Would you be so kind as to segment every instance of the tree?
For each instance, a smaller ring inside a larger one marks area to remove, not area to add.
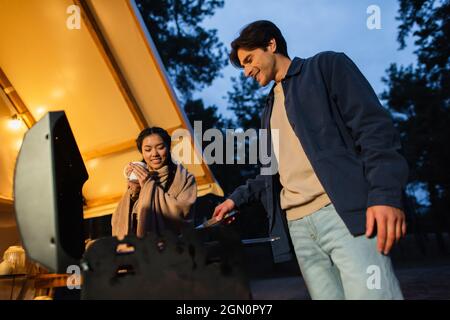
[[[227,63],[226,53],[223,44],[219,41],[216,29],[205,29],[199,25],[206,17],[212,16],[217,8],[223,8],[224,0],[138,0],[137,4],[158,51],[171,79],[179,94],[179,98],[184,102],[192,98],[192,93],[211,84],[214,79],[220,75],[220,71]]]
[[[195,121],[202,120],[202,129],[204,131],[210,128],[220,129],[225,140],[226,134],[226,129],[241,129],[244,131],[248,129],[260,129],[261,116],[265,103],[267,89],[262,89],[252,78],[247,78],[241,73],[238,78],[232,77],[232,90],[228,92],[226,97],[229,110],[233,111],[235,115],[235,119],[228,119],[220,115],[216,106],[211,106],[205,107],[203,101],[199,99],[195,100],[187,100],[185,107],[185,111],[193,127]],[[230,194],[237,187],[245,183],[248,178],[255,177],[259,172],[258,164],[237,164],[237,146],[235,146],[234,153],[234,158],[235,164],[231,165],[223,164],[209,164],[214,175],[220,182],[225,194]],[[245,154],[246,159],[249,159],[249,141],[246,139]],[[222,154],[226,155],[225,145]]]
[[[201,99],[196,100],[189,100],[186,102],[185,109],[187,115],[190,120],[192,126],[194,126],[194,121],[198,121],[202,118],[202,131],[212,128],[220,130],[224,141],[223,149],[221,151],[225,158],[226,152],[225,140],[226,134],[226,129],[236,129],[236,123],[230,119],[225,118],[218,113],[218,109],[215,105],[206,107]],[[245,175],[243,175],[243,167],[247,167],[244,165],[239,165],[235,164],[231,165],[227,165],[224,158],[224,163],[207,163],[216,178],[220,183],[226,195],[229,194],[238,186],[245,182]],[[203,141],[201,146],[203,151],[208,143]],[[234,159],[236,163],[236,151]]]
[[[207,30],[201,27],[200,23],[207,17],[212,16],[217,8],[223,8],[224,0],[161,0],[157,1],[147,0],[137,0],[137,5],[141,13],[172,83],[183,105],[187,116],[192,126],[194,126],[194,121],[202,121],[202,129],[215,128],[223,129],[227,120],[219,114],[216,106],[210,106],[206,107],[201,99],[193,99],[193,93],[211,84],[214,79],[221,75],[220,70],[229,62],[223,45],[217,37],[217,30],[213,29]],[[222,182],[216,174],[217,169],[212,169],[215,176]]]
[[[214,105],[206,107],[205,108],[204,103],[200,98],[195,100],[188,100],[186,103],[184,108],[187,116],[190,120],[191,126],[194,126],[194,121],[198,121],[202,120],[202,127],[203,131],[212,128],[216,128],[222,130],[225,126],[226,120],[223,116],[218,113],[218,107]]]
[[[228,120],[228,124],[229,128],[240,129],[245,132],[248,129],[261,129],[261,118],[265,105],[266,97],[269,87],[265,88],[261,88],[257,82],[251,78],[247,78],[241,71],[240,76],[231,78],[232,84],[232,89],[228,91],[226,96],[227,102],[227,109],[234,112],[235,118]],[[239,209],[241,210],[239,229],[242,238],[249,238],[262,237],[267,236],[268,225],[267,214],[262,204],[254,203]],[[222,166],[217,176],[224,176],[222,181],[226,181],[225,188],[231,192],[237,187],[246,183],[247,179],[253,178],[259,174],[259,164],[252,164],[247,161],[245,164],[237,164],[230,166]],[[245,140],[245,158],[249,160],[250,140]],[[237,160],[236,153],[237,145],[235,151],[235,160]]]
[[[441,234],[445,230],[450,232],[450,221],[448,214],[450,198],[450,145],[447,140],[450,135],[450,90],[449,86],[450,72],[450,21],[450,4],[448,0],[443,1],[427,0],[400,0],[400,6],[398,20],[402,21],[399,29],[398,39],[401,50],[406,46],[405,39],[412,33],[415,40],[417,63],[406,67],[393,64],[387,69],[387,76],[382,80],[387,84],[388,88],[381,96],[393,113],[395,123],[401,135],[405,155],[410,165],[410,190],[418,185],[423,186],[429,195],[429,201],[421,205],[426,207],[434,221],[439,243],[442,249],[444,244]]]
[[[235,124],[240,127],[245,130],[251,128],[260,128],[261,120],[261,115],[265,105],[267,89],[260,87],[258,83],[251,78],[247,78],[242,72],[237,79],[235,76],[231,78],[232,84],[232,91],[227,92],[228,109],[234,112],[236,117]]]
[[[265,105],[267,88],[261,88],[258,83],[251,78],[248,78],[241,72],[238,78],[234,77],[231,78],[232,83],[232,90],[227,92],[228,109],[234,112],[235,118],[231,122],[235,128],[239,128],[245,131],[248,129],[254,129],[256,130],[261,128],[261,116]],[[241,178],[237,186],[244,183],[249,178],[255,177],[259,172],[259,165],[247,163],[243,165],[238,165],[241,172]],[[246,141],[246,159],[249,159],[249,141]]]
[[[218,109],[215,105],[206,107],[201,99],[195,100],[188,100],[185,106],[185,110],[192,126],[194,127],[194,121],[198,121],[202,120],[202,130],[203,132],[211,128],[219,129],[224,137],[225,135],[225,129],[231,127],[231,121],[225,118],[218,113]],[[220,183],[225,194],[229,194],[238,185],[234,181],[237,177],[239,180],[239,171],[236,167],[218,163],[207,163],[216,178]],[[201,141],[202,152],[206,146],[206,142]],[[222,153],[224,156],[226,151],[224,146]]]

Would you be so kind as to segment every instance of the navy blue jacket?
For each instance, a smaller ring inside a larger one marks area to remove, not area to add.
[[[356,66],[344,53],[330,52],[322,52],[308,59],[294,58],[282,83],[285,96],[285,106],[288,119],[306,154],[318,178],[339,214],[351,233],[355,236],[365,233],[366,219],[366,208],[376,205],[386,205],[403,209],[403,192],[407,181],[408,173],[407,163],[399,152],[401,146],[399,137],[389,113],[383,108],[371,86]],[[236,189],[229,198],[233,200],[238,208],[243,205],[258,201],[264,205],[269,219],[270,235],[281,236],[281,240],[273,242],[272,248],[275,262],[285,261],[291,258],[289,243],[286,232],[285,214],[280,206],[280,193],[281,187],[278,173],[273,175],[259,175]],[[274,100],[272,88],[262,115],[262,128],[270,129],[270,119]]]

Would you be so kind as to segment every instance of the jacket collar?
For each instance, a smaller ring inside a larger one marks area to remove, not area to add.
[[[304,59],[298,58],[299,57],[294,57],[289,67],[285,77],[286,78],[293,76],[299,73],[303,65]]]
[[[288,78],[297,74],[300,72],[303,65],[304,59],[295,56],[291,63],[285,76],[285,78]],[[276,83],[273,83],[273,84],[266,98],[266,104],[267,104],[271,105],[272,103],[271,99],[273,99],[273,94]]]

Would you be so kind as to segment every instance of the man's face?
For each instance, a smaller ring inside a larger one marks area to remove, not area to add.
[[[243,48],[239,48],[237,52],[238,57],[240,62],[244,69],[244,73],[246,77],[251,77],[255,79],[261,86],[265,86],[275,79],[276,70],[275,69],[275,55],[270,45],[265,52],[261,47],[253,50],[247,50]]]

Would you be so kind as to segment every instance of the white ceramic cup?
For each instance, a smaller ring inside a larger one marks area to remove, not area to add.
[[[130,175],[128,177],[126,173],[126,169],[128,166],[129,165],[125,166],[123,172],[125,177],[130,181],[138,181],[138,179],[134,171],[131,171]],[[134,161],[133,164],[139,165],[145,169],[147,170],[147,166],[146,163],[139,161]]]

